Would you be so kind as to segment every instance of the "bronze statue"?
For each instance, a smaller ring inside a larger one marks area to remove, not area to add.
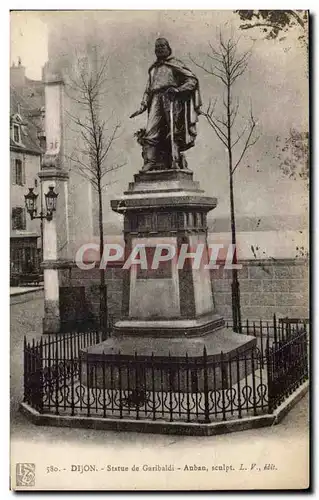
[[[168,42],[165,38],[158,38],[155,43],[155,52],[157,59],[150,67],[148,81],[139,110],[132,114],[130,118],[137,116],[148,110],[148,119],[146,128],[138,131],[135,135],[138,141],[142,145],[144,162],[143,171],[153,170],[186,168],[186,161],[182,152],[194,146],[196,135],[196,124],[200,112],[201,100],[198,79],[182,62],[171,56],[172,51]]]

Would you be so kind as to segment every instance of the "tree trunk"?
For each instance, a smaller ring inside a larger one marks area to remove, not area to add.
[[[106,338],[108,334],[107,309],[107,292],[106,281],[105,276],[106,270],[100,268],[100,318],[99,324],[102,334],[102,339]],[[99,178],[98,183],[98,192],[99,214],[99,235],[100,239],[99,244],[99,250],[100,264],[102,261],[104,246],[103,216],[102,191],[101,185],[101,181]]]
[[[232,124],[231,123],[231,84],[228,79],[227,92],[227,119],[228,141],[229,176],[230,200],[231,231],[232,243],[234,250],[233,265],[237,265],[236,229],[234,197],[233,178],[232,140],[231,133]],[[235,332],[242,333],[241,323],[240,290],[237,269],[232,268],[232,282],[231,286],[232,296],[232,310],[233,328]]]
[[[242,332],[241,317],[240,292],[240,287],[238,279],[238,270],[233,268],[232,271],[232,307],[233,325],[234,331],[240,333]],[[232,243],[235,249],[234,254],[233,261],[233,265],[237,265],[237,257],[236,234],[235,209],[234,204],[233,181],[233,175],[230,170],[230,201],[231,221],[231,225]]]

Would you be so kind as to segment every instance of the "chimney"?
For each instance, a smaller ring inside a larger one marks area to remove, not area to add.
[[[16,87],[23,87],[25,84],[25,67],[21,65],[21,60],[19,57],[18,61],[18,65],[13,64],[10,69],[10,84]]]

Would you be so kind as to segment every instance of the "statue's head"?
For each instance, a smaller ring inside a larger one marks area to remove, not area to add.
[[[164,59],[170,56],[172,52],[171,48],[168,41],[164,38],[158,38],[155,42],[155,53],[158,59]]]

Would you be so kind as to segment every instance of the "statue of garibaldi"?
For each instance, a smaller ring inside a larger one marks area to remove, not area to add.
[[[173,57],[171,48],[168,41],[164,38],[158,38],[155,43],[155,54],[157,59],[150,67],[148,71],[148,80],[139,110],[132,114],[131,118],[139,115],[147,110],[148,116],[146,128],[139,130],[136,134],[138,142],[142,145],[144,162],[143,171],[186,168],[186,161],[182,153],[195,145],[196,133],[196,124],[200,113],[201,101],[198,78],[181,61]]]

